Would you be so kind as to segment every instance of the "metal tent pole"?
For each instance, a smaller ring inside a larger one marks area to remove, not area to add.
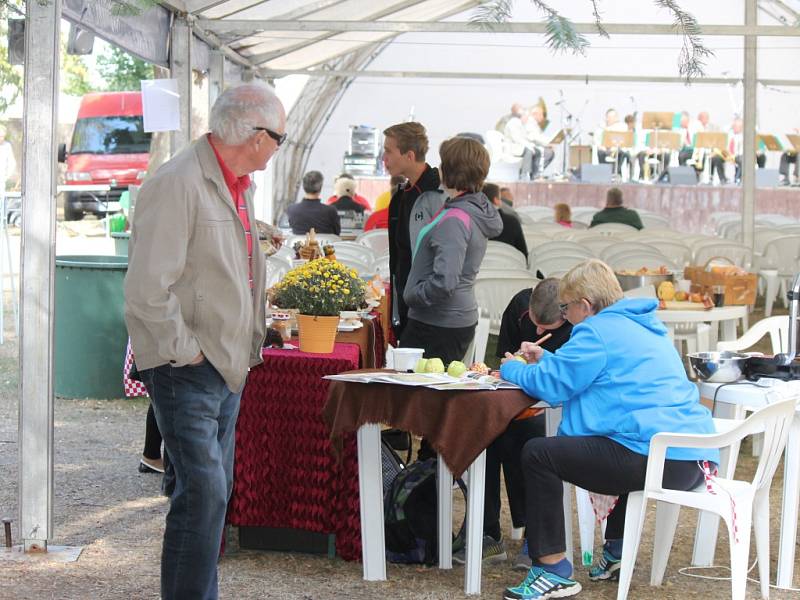
[[[56,165],[57,97],[59,86],[60,24],[61,0],[45,2],[26,2],[24,106],[23,125],[22,195],[26,204],[21,240],[21,285],[23,301],[21,310],[19,412],[20,531],[25,551],[46,551],[48,542],[53,536],[52,510],[53,500],[53,326],[56,211]]]

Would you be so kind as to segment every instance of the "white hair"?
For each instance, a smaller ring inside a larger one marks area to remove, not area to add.
[[[218,98],[212,107],[209,122],[209,129],[227,145],[240,145],[256,133],[254,127],[265,127],[277,132],[285,118],[284,107],[272,89],[265,84],[252,82],[226,89]]]

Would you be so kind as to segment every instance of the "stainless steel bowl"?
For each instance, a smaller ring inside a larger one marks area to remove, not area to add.
[[[618,280],[623,291],[639,288],[649,285],[653,285],[657,292],[659,284],[664,281],[669,281],[674,282],[674,273],[662,275],[651,274],[645,275],[624,275],[619,273],[615,273]]]
[[[695,373],[698,378],[711,383],[726,383],[741,379],[745,362],[750,356],[746,354],[728,351],[721,352],[701,352],[689,354],[690,363]]]

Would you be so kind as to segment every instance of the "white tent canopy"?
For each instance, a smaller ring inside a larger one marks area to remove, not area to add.
[[[26,205],[22,236],[22,295],[20,358],[20,526],[26,550],[45,547],[52,536],[53,454],[52,326],[55,212],[55,121],[58,80],[59,19],[63,16],[156,65],[168,66],[178,82],[183,106],[181,131],[173,135],[173,152],[193,138],[190,123],[193,69],[209,72],[211,101],[227,82],[257,76],[273,79],[293,72],[311,76],[290,114],[287,126],[291,141],[275,158],[275,197],[284,203],[295,198],[302,172],[327,123],[357,76],[472,81],[489,77],[557,81],[567,76],[590,78],[597,74],[618,81],[653,81],[657,76],[677,80],[675,55],[682,41],[671,31],[669,14],[639,0],[603,4],[611,40],[604,40],[595,34],[590,2],[552,2],[601,48],[612,44],[665,45],[665,51],[643,66],[639,50],[629,50],[627,61],[596,60],[590,71],[581,57],[551,54],[543,49],[542,18],[526,0],[518,0],[512,24],[482,33],[466,22],[478,0],[164,0],[138,15],[119,15],[112,0],[54,0],[26,3],[26,34],[23,183]],[[745,241],[751,242],[753,229],[757,37],[797,41],[800,29],[786,25],[795,22],[800,6],[796,0],[710,0],[702,5],[681,0],[689,11],[701,11],[700,26],[715,40],[734,40],[736,51],[721,53],[719,60],[729,67],[726,75],[715,63],[717,84],[743,80],[745,132],[743,220]],[[765,82],[774,85],[795,85],[783,70],[795,60],[763,63]],[[505,60],[468,46],[475,36],[506,46]],[[386,50],[403,68],[383,63],[371,76],[367,70]],[[424,51],[406,52],[399,37],[428,44]],[[462,96],[493,93],[487,83],[462,92]],[[529,51],[517,42],[522,38],[538,56],[533,62],[519,59]],[[440,102],[451,112],[459,106],[446,96]],[[446,44],[462,35],[460,53]],[[359,106],[381,104],[373,98]],[[414,64],[399,62],[413,56]]]

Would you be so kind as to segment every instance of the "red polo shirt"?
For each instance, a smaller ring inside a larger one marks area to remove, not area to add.
[[[247,248],[249,272],[249,286],[253,289],[252,259],[253,243],[248,213],[244,194],[251,184],[251,180],[248,174],[238,177],[231,171],[220,156],[211,139],[211,135],[208,133],[208,141],[213,150],[218,162],[226,184],[228,188],[244,230],[247,244]]]

